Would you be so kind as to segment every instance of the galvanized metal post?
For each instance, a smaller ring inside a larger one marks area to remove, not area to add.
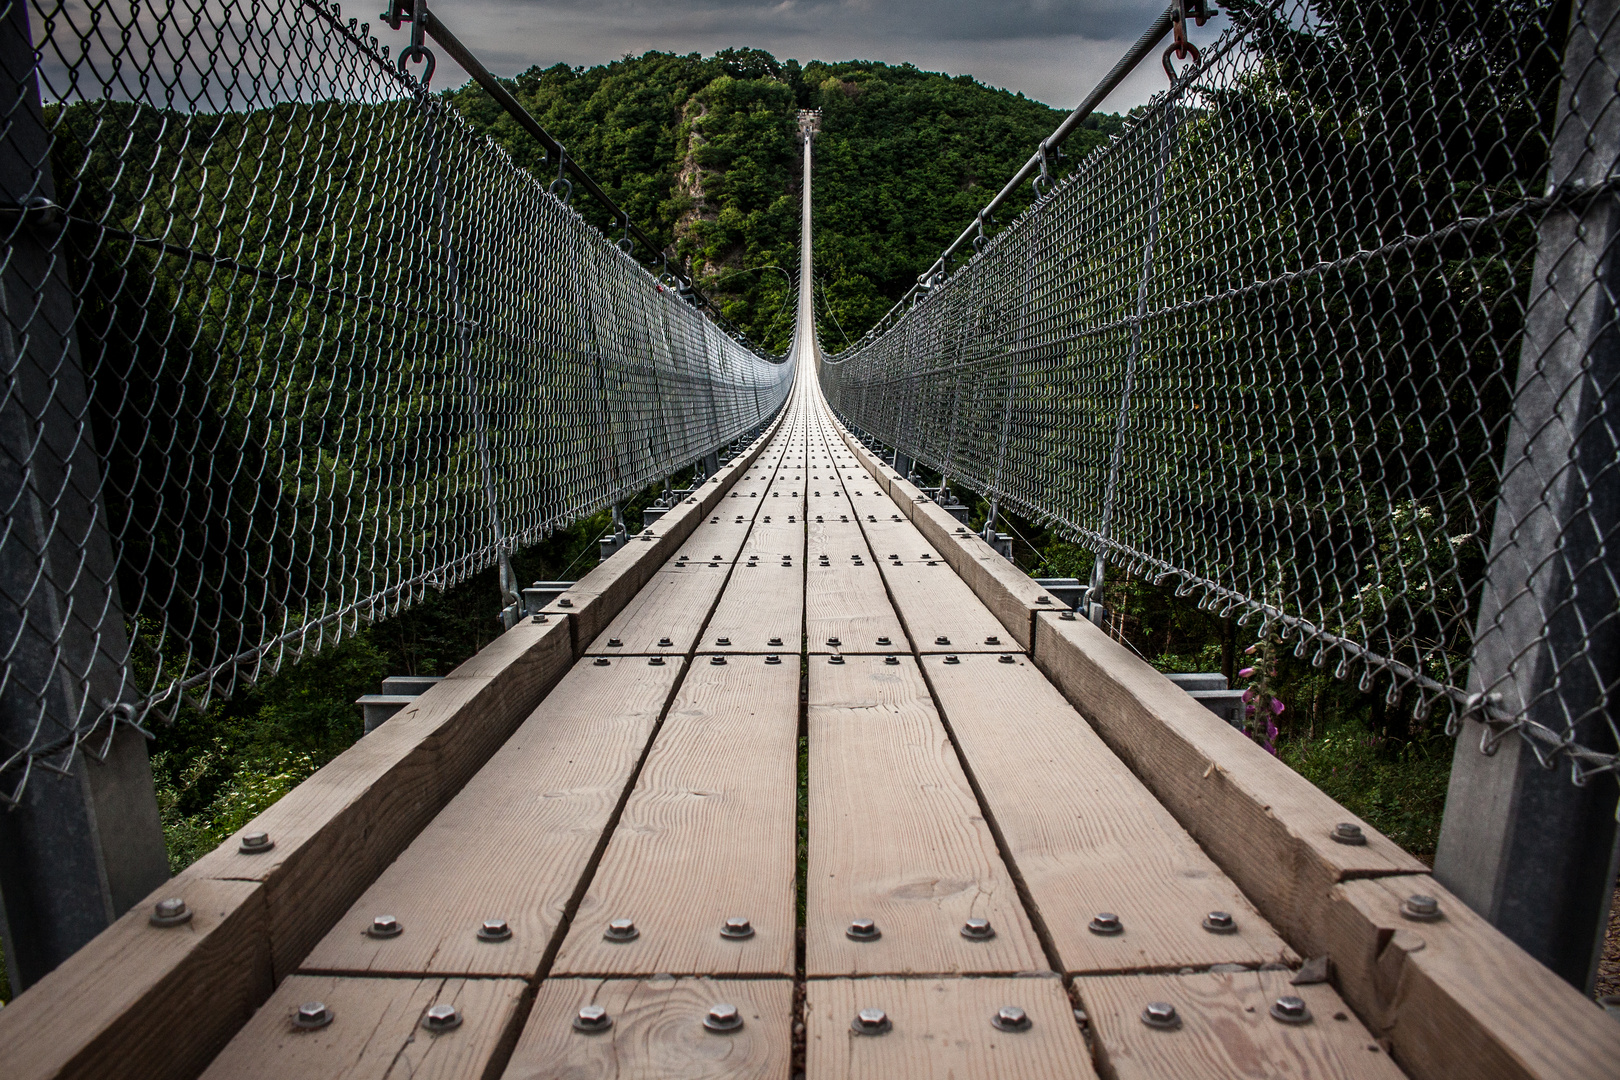
[[[1542,221],[1485,584],[1480,598],[1469,686],[1479,710],[1461,722],[1435,868],[1438,880],[1564,979],[1591,991],[1614,884],[1617,785],[1612,774],[1574,785],[1566,761],[1514,733],[1517,725],[1536,725],[1588,747],[1611,750],[1620,678],[1620,550],[1620,328],[1617,324],[1615,249],[1620,237],[1620,198],[1611,186],[1620,150],[1620,0],[1576,2],[1566,46],[1550,168],[1550,191],[1575,198],[1551,209]]]
[[[25,3],[13,2],[0,28],[0,108],[8,129],[0,151],[0,231],[6,246],[0,288],[0,506],[5,507],[0,555],[0,637],[6,651],[8,677],[0,694],[0,761],[24,749],[60,748],[47,759],[61,771],[34,764],[17,806],[0,810],[0,925],[12,987],[19,991],[44,976],[167,878],[167,857],[144,737],[124,707],[127,640],[101,492],[101,469],[91,436],[89,397],[74,331],[76,306],[67,275],[63,226],[44,201],[56,198]],[[19,776],[12,770],[0,777],[0,791],[13,790]]]

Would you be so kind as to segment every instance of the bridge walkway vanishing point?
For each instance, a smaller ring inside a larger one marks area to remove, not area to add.
[[[0,1014],[8,1077],[64,1076],[630,1078],[1169,1078],[1601,1077],[1620,1061],[1620,1027],[1428,878],[1426,869],[1085,621],[1076,618],[852,438],[822,400],[808,287],[801,290],[794,390],[772,426],[732,463],[540,613],[514,628],[251,823],[277,846],[255,854],[228,843],[190,867]],[[161,928],[147,918],[159,896],[185,899],[191,921]],[[802,282],[810,281],[810,184],[805,184]],[[1408,906],[1413,895],[1437,898],[1439,918]],[[1358,826],[1364,843],[1335,842],[1342,822]]]

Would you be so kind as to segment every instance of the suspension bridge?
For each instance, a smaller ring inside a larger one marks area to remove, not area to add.
[[[116,102],[44,108],[36,87],[101,69],[89,45],[75,60],[11,9],[8,310],[6,597],[6,952],[23,992],[0,1012],[0,1062],[7,1077],[879,1078],[1600,1078],[1620,1074],[1620,1022],[1589,999],[1594,927],[1606,917],[1613,852],[1612,593],[1602,593],[1614,463],[1590,438],[1613,430],[1609,273],[1620,19],[1610,0],[1578,2],[1564,36],[1548,189],[1358,247],[1349,265],[1530,220],[1536,243],[1517,271],[1536,283],[1508,341],[1599,394],[1582,404],[1522,383],[1500,418],[1508,443],[1469,683],[1417,629],[1322,614],[1365,590],[1366,563],[1333,559],[1309,530],[1350,528],[1330,512],[1297,518],[1291,556],[1346,581],[1336,600],[1266,592],[1238,557],[1207,578],[1198,537],[1278,544],[1277,522],[1240,527],[1153,498],[1151,426],[1159,334],[1200,305],[1234,303],[1247,320],[1215,352],[1297,317],[1283,293],[1330,263],[1178,305],[1153,290],[1176,274],[1175,183],[1208,181],[1173,155],[1233,154],[1234,87],[1254,23],[1200,55],[1183,33],[1214,6],[1176,3],[872,334],[837,357],[822,354],[813,305],[816,113],[800,113],[801,229],[794,336],[786,357],[763,356],[728,328],[689,279],[634,261],[651,243],[615,205],[620,236],[605,238],[568,206],[575,184],[612,207],[606,194],[420,2],[391,9],[414,37],[397,64],[334,6],[290,5],[287,50],[338,49],[355,64],[317,65],[300,99],[366,101],[369,113],[288,112],[311,161],[338,157],[364,124],[423,132],[409,163],[431,227],[396,234],[407,275],[375,274],[318,223],[299,236],[219,202],[210,236],[160,238],[86,177],[104,131],[136,126]],[[1099,627],[1107,564],[1181,580],[1426,701],[1453,706],[1461,742],[1437,873],[1342,807]],[[488,564],[501,567],[504,632],[175,878],[152,865],[142,726],[258,664],[265,669]],[[339,399],[308,356],[356,373],[310,444],[274,443],[250,405],[234,462],[182,378],[149,401],[182,419],[161,457],[89,406],[116,370],[92,305],[96,273],[65,268],[75,229],[171,285],[170,329],[198,303],[194,333],[276,372],[283,416]],[[506,556],[550,529],[705,460],[708,466],[580,580],[522,589]],[[1091,583],[1059,592],[1023,573],[948,503],[945,475],[1069,528],[1100,553]],[[437,47],[474,76],[558,164],[548,187],[492,151],[407,73]],[[1169,34],[1172,91],[1090,171],[1055,180],[1057,143]],[[174,488],[117,460],[124,445],[224,505],[194,581],[155,582],[188,556],[133,508]],[[1118,186],[1119,160],[1146,162],[1154,196],[1133,212],[1129,261],[1097,266],[1070,233],[1111,228],[1097,189]],[[168,114],[149,168],[240,151],[248,129],[195,110]],[[1430,604],[1458,566],[1401,559],[1423,536],[1367,537],[1408,604]],[[1056,358],[1097,338],[1123,394],[1099,405],[1082,378],[1058,401]],[[306,204],[392,213],[386,183],[360,196],[300,173]],[[269,561],[281,596],[230,592],[234,559]],[[1034,415],[1084,407],[1098,434],[1059,442]],[[1015,224],[993,235],[995,209],[1030,178],[1041,197]],[[1106,311],[1065,283],[1078,265],[1124,298]],[[1515,473],[1532,444],[1586,471]],[[1198,458],[1196,421],[1184,419],[1174,462]],[[210,651],[176,628],[179,610],[217,637]],[[1577,280],[1556,321],[1556,266]],[[1568,576],[1540,576],[1549,535]],[[1218,448],[1184,473],[1221,471]],[[1530,603],[1572,587],[1584,600]]]

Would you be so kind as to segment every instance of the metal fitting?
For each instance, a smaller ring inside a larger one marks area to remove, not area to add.
[[[720,647],[729,647],[731,644],[729,637],[720,637],[716,639],[716,645]]]
[[[721,936],[730,939],[741,940],[751,938],[756,934],[749,918],[740,916],[734,916],[726,919],[720,930]]]
[[[864,917],[853,920],[846,929],[846,937],[858,941],[874,941],[882,937],[881,931],[876,925],[873,919]]]
[[[312,1001],[301,1004],[292,1018],[293,1025],[298,1029],[311,1030],[327,1027],[333,1020],[336,1014],[322,1002]]]
[[[1152,1028],[1167,1030],[1175,1029],[1181,1027],[1181,1019],[1173,1005],[1166,1002],[1149,1002],[1141,1013],[1141,1019],[1144,1024]]]
[[[885,665],[898,665],[899,661],[897,657],[893,655],[886,655],[884,661]]]
[[[989,920],[982,918],[975,917],[967,919],[960,932],[964,938],[975,941],[984,941],[992,939],[997,935]]]
[[[713,655],[710,661],[711,666],[723,666],[727,664],[727,661],[725,657],[720,655]]]
[[[1059,614],[1059,619],[1063,621],[1075,621],[1076,615],[1074,611],[1068,610],[1069,611],[1064,611]]]
[[[403,927],[393,915],[379,915],[373,918],[371,925],[366,930],[367,935],[374,938],[385,939],[399,936],[403,932]]]
[[[706,1030],[716,1033],[731,1033],[743,1027],[743,1019],[738,1009],[733,1004],[721,1003],[711,1007],[703,1021],[703,1025]]]
[[[613,1020],[601,1005],[586,1005],[579,1009],[572,1021],[572,1027],[581,1033],[594,1034],[609,1030],[613,1025]]]
[[[779,637],[773,637],[768,640],[768,646],[775,647],[781,647],[783,643],[783,639]]]
[[[1012,664],[1016,662],[1013,656],[1006,654],[1002,654],[999,658],[999,662],[1003,664]]]
[[[1111,912],[1100,912],[1094,916],[1088,925],[1088,929],[1093,933],[1106,936],[1117,935],[1123,933],[1123,926],[1118,915]]]
[[[1304,1000],[1296,996],[1282,996],[1274,1002],[1269,1011],[1272,1017],[1282,1023],[1295,1024],[1309,1023],[1312,1018],[1309,1008]]]
[[[649,666],[665,666],[665,661],[662,656],[654,656],[649,658]]]
[[[594,666],[603,667],[610,666],[610,660],[606,658],[596,658],[594,661]]]
[[[959,657],[953,654],[945,656],[943,662],[948,665],[954,665],[960,663]]]
[[[573,607],[573,601],[565,597],[560,599],[557,601],[559,608],[569,609]]]
[[[440,1033],[455,1029],[462,1025],[463,1019],[456,1007],[445,1003],[432,1005],[424,1015],[421,1026],[431,1032]]]
[[[825,641],[828,646],[836,648],[841,646],[841,639],[837,637],[830,637]]]
[[[1217,934],[1231,934],[1237,932],[1237,926],[1233,917],[1230,913],[1222,911],[1210,911],[1203,920],[1202,925],[1206,931]]]
[[[182,898],[167,898],[157,902],[149,918],[150,924],[157,927],[171,927],[181,925],[192,920],[193,913]]]
[[[876,639],[876,644],[880,646],[887,646],[891,645],[891,640],[886,636]]]
[[[1436,921],[1443,917],[1438,901],[1435,897],[1419,894],[1413,894],[1401,903],[1399,910],[1400,915],[1408,920],[1429,922]]]
[[[766,657],[765,662],[768,665],[778,665],[782,662],[780,656],[772,654]]]
[[[625,918],[619,918],[609,922],[604,933],[604,939],[613,942],[628,942],[639,938],[639,931],[631,919]]]
[[[984,643],[988,645],[999,645],[1000,643],[999,637],[995,635],[986,636]]]
[[[856,1034],[872,1036],[881,1035],[892,1030],[892,1024],[883,1009],[873,1008],[866,1008],[860,1010],[851,1023],[851,1028]]]
[[[479,940],[487,942],[500,942],[508,940],[512,937],[512,931],[508,922],[503,919],[490,919],[482,922],[476,933]]]
[[[1340,844],[1355,846],[1365,845],[1367,840],[1360,825],[1349,822],[1342,822],[1335,825],[1330,834],[1331,839]]]
[[[668,648],[673,647],[672,639],[668,637],[663,637],[659,639],[658,646],[662,648]]]
[[[607,646],[617,648],[622,646],[622,640],[618,638],[610,638],[607,643]]]
[[[1024,1010],[1016,1006],[1003,1006],[991,1019],[992,1026],[1003,1032],[1022,1032],[1030,1029],[1032,1022]]]
[[[240,837],[239,852],[247,854],[257,854],[269,851],[275,847],[275,843],[266,832],[259,831],[257,832],[245,833]]]
[[[828,657],[828,663],[834,665],[843,665],[845,662],[844,658],[838,654],[834,654]]]
[[[941,635],[941,636],[936,637],[934,645],[945,646],[951,644],[950,639],[946,636]]]

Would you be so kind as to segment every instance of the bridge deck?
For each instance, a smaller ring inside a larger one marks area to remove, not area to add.
[[[852,453],[809,378],[805,377],[767,445],[670,559],[582,649],[573,669],[312,950],[212,1064],[207,1077],[765,1078],[948,1077],[1394,1077],[1402,1074],[1329,986],[1289,986],[1300,959],[1036,667],[1011,628],[992,614]],[[1270,1002],[1292,991],[1308,1000],[1315,1021],[1291,1026],[1269,1016]],[[302,1031],[289,1018],[309,999],[323,1000],[336,1016],[328,1027]],[[1175,1004],[1181,1029],[1153,1031],[1139,1017],[1149,1000]],[[430,1034],[422,1016],[436,1002],[456,1005],[462,1026]],[[737,1006],[741,1030],[713,1034],[702,1022],[716,1003]],[[851,1030],[858,1010],[883,1008],[893,1029],[877,1036]],[[581,1033],[572,1022],[588,1003],[606,1008],[612,1028]],[[990,1021],[1004,1005],[1025,1009],[1029,1030],[1001,1031]],[[503,941],[480,940],[478,927],[498,918],[512,931]],[[848,932],[854,920],[873,919],[880,936],[860,941]],[[1204,929],[1209,911],[1230,913],[1232,933]],[[751,937],[722,936],[728,918],[748,918]],[[376,916],[397,920],[397,936],[370,936]],[[633,920],[634,940],[612,940],[610,922]],[[987,919],[992,937],[964,936],[968,919]],[[1096,933],[1100,912],[1114,913],[1122,932]]]

